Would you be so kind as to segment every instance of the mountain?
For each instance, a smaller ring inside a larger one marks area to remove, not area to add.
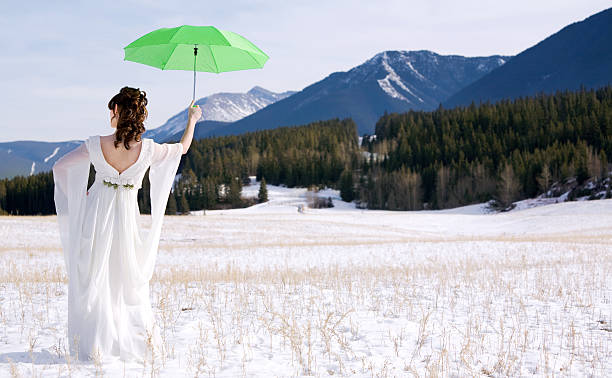
[[[505,56],[475,57],[466,57],[454,55],[441,55],[428,51],[383,51],[362,64],[346,72],[336,72],[292,95],[268,106],[227,126],[215,128],[201,134],[205,136],[235,134],[262,129],[267,129],[283,126],[298,125],[324,119],[351,117],[357,123],[359,133],[372,133],[377,119],[386,112],[403,112],[411,109],[420,110],[433,110],[454,93],[505,63],[509,58]]]
[[[55,161],[68,152],[77,147],[83,141],[51,142],[25,141],[0,142],[0,178],[11,178],[18,175],[22,175],[26,176],[31,174],[50,171]]]
[[[489,101],[493,102],[503,99],[514,98],[542,93],[551,93],[557,90],[576,90],[583,86],[587,88],[601,87],[612,82],[612,7],[578,22],[571,24],[532,47],[526,50],[472,84],[459,91],[442,104],[446,107],[461,105],[468,105],[472,102]]]
[[[212,128],[223,126],[256,112],[261,109],[271,104],[287,97],[297,92],[294,91],[288,91],[280,93],[275,93],[258,86],[255,86],[246,93],[217,93],[201,99],[195,102],[202,108],[202,117],[198,127],[208,131]],[[159,127],[145,131],[144,137],[151,138],[158,142],[164,142],[168,140],[177,133],[182,133],[185,128],[188,114],[187,107],[169,119],[166,123]]]
[[[196,102],[203,108],[203,121],[199,122],[194,135],[197,140],[204,133],[209,134],[216,129],[225,127],[235,121],[281,99],[285,98],[295,93],[294,91],[275,93],[260,87],[256,85],[246,93],[217,93],[201,99]],[[11,178],[18,175],[25,176],[36,173],[50,171],[55,161],[68,152],[77,147],[83,141],[51,142],[25,141],[0,142],[0,178]],[[152,138],[160,143],[174,139],[179,141],[185,127],[187,118],[187,108],[170,118],[163,126],[146,131],[143,137]]]
[[[385,51],[376,55],[362,64],[346,72],[336,72],[298,92],[290,91],[277,93],[255,86],[246,93],[218,93],[201,99],[196,102],[202,107],[203,115],[194,132],[194,139],[210,136],[234,134],[286,125],[298,125],[338,117],[352,117],[357,123],[360,134],[373,132],[374,124],[384,112],[402,112],[410,109],[425,110],[435,109],[452,94],[503,64],[510,58],[503,56],[479,57],[466,57],[454,55],[439,55],[429,51]],[[79,141],[55,142],[18,141],[0,143],[0,178],[49,171],[55,161],[65,153],[78,146]],[[161,126],[145,132],[144,137],[152,138],[159,143],[180,140],[187,120],[187,109],[183,109]]]

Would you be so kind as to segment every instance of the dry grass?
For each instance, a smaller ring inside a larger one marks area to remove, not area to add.
[[[272,234],[267,242],[257,235],[245,235],[250,253],[268,253],[267,249],[303,249],[304,253],[324,247],[328,254],[359,247],[381,254],[392,253],[384,246],[392,244],[411,257],[396,260],[393,264],[357,261],[348,258],[305,267],[298,264],[251,265],[232,260],[207,262],[207,251],[232,256],[245,247],[244,242],[204,244],[197,237],[178,246],[170,240],[162,243],[161,255],[202,254],[197,263],[159,263],[151,283],[151,296],[161,336],[161,349],[156,351],[149,336],[147,359],[138,372],[143,376],[173,375],[179,369],[189,376],[249,376],[261,372],[263,362],[287,375],[437,376],[606,375],[612,370],[611,306],[611,232],[603,229],[583,233],[436,237],[417,234],[375,241],[374,230],[355,241],[351,233],[311,240],[307,234],[288,241]],[[63,264],[53,246],[20,256],[16,253],[3,257],[0,273],[0,341],[17,339],[32,354],[45,347],[55,349],[57,375],[110,375],[98,357],[91,365],[73,364],[64,339],[66,280]],[[0,371],[15,376],[36,374],[36,365],[0,364]],[[240,228],[243,221],[219,217],[214,220]],[[163,231],[173,236],[182,219]],[[29,259],[53,262],[45,264],[23,264]],[[192,233],[189,227],[180,231]]]

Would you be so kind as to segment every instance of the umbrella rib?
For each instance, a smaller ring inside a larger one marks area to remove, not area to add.
[[[219,73],[219,68],[218,66],[211,47],[210,45],[206,46],[208,47],[212,58],[214,63],[215,63],[216,70],[217,72],[215,73]]]
[[[250,54],[251,53],[245,50],[242,51],[245,51],[248,56],[249,56],[255,61],[256,65],[258,65],[259,67],[260,63]],[[259,68],[261,68],[260,66]]]
[[[164,70],[166,65],[171,58],[178,45],[179,44],[175,44],[174,48],[173,48],[171,53],[169,54],[167,59],[163,64],[161,69]]]
[[[168,43],[175,43],[173,42],[172,41],[178,32],[182,30],[182,27],[186,25],[184,25],[180,27],[175,28],[174,33],[173,31],[172,38],[171,36],[168,40]]]

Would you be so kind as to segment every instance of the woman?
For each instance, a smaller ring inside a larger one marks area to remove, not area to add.
[[[159,353],[160,341],[149,299],[149,284],[153,271],[165,209],[173,181],[182,155],[186,153],[192,141],[195,124],[201,115],[201,108],[190,103],[186,128],[180,143],[159,144],[148,138],[140,138],[145,129],[143,123],[147,116],[147,102],[146,93],[134,88],[125,87],[109,101],[111,127],[116,129],[112,135],[90,137],[82,144],[59,159],[53,166],[55,186],[54,197],[68,277],[68,335],[71,353],[82,360],[107,356],[118,356],[123,360],[135,360],[142,361],[153,353]],[[148,167],[150,181],[151,227],[146,232],[139,230],[137,194]],[[96,170],[95,180],[87,193],[90,162]]]

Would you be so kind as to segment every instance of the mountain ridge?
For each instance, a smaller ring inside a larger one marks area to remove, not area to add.
[[[207,134],[203,136],[234,134],[283,126],[298,125],[325,119],[351,117],[356,122],[360,134],[373,132],[376,120],[386,111],[391,112],[401,112],[411,110],[432,110],[453,93],[504,63],[510,57],[499,55],[484,57],[465,57],[458,55],[442,55],[426,50],[411,51],[401,50],[388,50],[379,53],[350,70],[331,73],[321,80],[306,87],[301,91],[274,103],[221,129],[216,129],[214,134]]]
[[[543,93],[552,93],[558,90],[577,90],[582,86],[589,88],[596,88],[612,83],[612,17],[612,7],[577,22],[568,25],[517,55],[508,62],[471,84],[460,90],[443,103],[444,107],[465,106],[473,102],[490,101],[492,102]]]
[[[257,111],[279,100],[287,97],[297,92],[294,91],[287,91],[276,93],[259,86],[255,86],[245,93],[233,92],[218,92],[200,99],[194,102],[202,108],[202,117],[199,122],[208,121],[231,123]],[[177,133],[184,130],[188,113],[186,107],[170,118],[160,126],[146,131],[143,136],[154,139],[158,142],[164,142]]]

